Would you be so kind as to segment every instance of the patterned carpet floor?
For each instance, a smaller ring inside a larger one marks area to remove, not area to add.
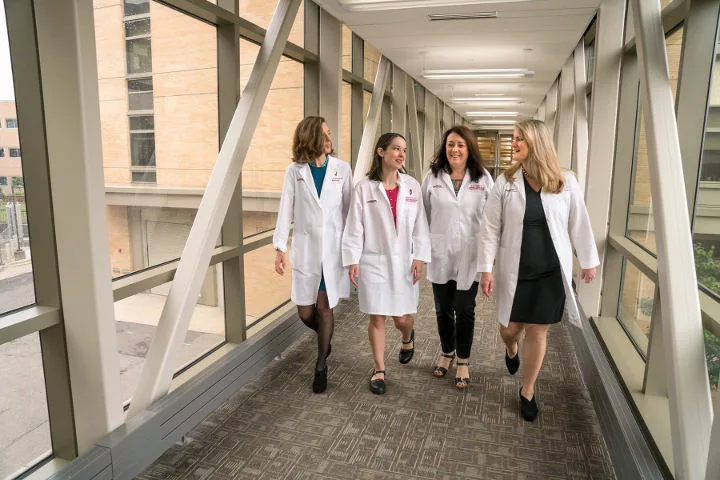
[[[387,393],[377,397],[367,389],[373,362],[367,339],[367,317],[358,311],[357,296],[341,303],[335,310],[336,326],[329,366],[329,384],[325,394],[313,394],[311,388],[316,351],[315,336],[310,330],[305,336],[187,435],[185,443],[171,448],[137,479],[144,480],[226,479],[508,479],[615,479],[615,475],[588,391],[583,382],[569,333],[562,324],[551,327],[546,358],[535,390],[541,413],[534,423],[525,422],[519,415],[519,397],[523,368],[513,377],[505,369],[502,344],[497,330],[494,301],[479,294],[470,370],[472,378],[468,392],[458,392],[454,387],[455,368],[444,378],[436,379],[431,372],[440,350],[430,284],[423,280],[416,324],[416,350],[414,359],[405,366],[396,361],[401,337],[388,318],[386,355]]]

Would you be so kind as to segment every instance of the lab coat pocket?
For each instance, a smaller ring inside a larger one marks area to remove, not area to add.
[[[368,285],[372,285],[385,284],[389,283],[387,267],[388,260],[381,255],[365,253],[360,261],[359,272],[363,284]]]

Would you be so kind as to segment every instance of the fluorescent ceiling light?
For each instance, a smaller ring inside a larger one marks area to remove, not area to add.
[[[478,12],[474,13],[459,13],[437,14],[428,14],[428,20],[433,21],[458,20],[478,19],[482,19],[497,18],[497,12]]]
[[[511,69],[459,69],[429,70],[425,71],[423,77],[427,79],[473,79],[496,78],[526,78],[534,76],[534,72],[526,69],[516,68]]]
[[[392,10],[435,7],[447,7],[468,5],[489,4],[512,3],[526,2],[531,0],[339,0],[340,3],[352,12]]]
[[[490,97],[488,98],[456,98],[449,100],[453,103],[458,104],[474,104],[478,105],[487,104],[497,105],[501,104],[524,103],[520,98],[512,97]]]
[[[520,112],[504,111],[479,111],[475,112],[468,112],[464,115],[477,117],[484,116],[492,117],[495,116],[518,116]]]
[[[484,124],[501,125],[499,124],[508,125],[513,125],[518,122],[514,120],[476,120],[471,123],[476,124]]]

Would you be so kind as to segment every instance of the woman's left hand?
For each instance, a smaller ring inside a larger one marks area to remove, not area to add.
[[[419,281],[421,273],[422,265],[423,262],[419,260],[415,259],[414,259],[411,266],[410,273],[412,275],[413,281],[413,285],[417,283]]]
[[[592,268],[588,269],[582,269],[581,273],[581,277],[585,282],[586,283],[591,283],[594,278],[596,274],[596,268]]]

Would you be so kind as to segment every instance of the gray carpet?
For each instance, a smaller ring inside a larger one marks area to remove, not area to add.
[[[175,445],[138,478],[142,480],[177,479],[459,479],[615,479],[605,443],[588,392],[583,383],[568,333],[562,325],[551,327],[547,355],[535,390],[541,413],[534,423],[526,423],[519,415],[519,392],[523,370],[513,377],[507,373],[494,313],[494,301],[479,294],[469,391],[463,393],[454,389],[454,367],[443,380],[430,374],[439,352],[431,290],[428,283],[423,281],[420,308],[416,320],[416,356],[407,366],[398,364],[399,335],[388,318],[386,356],[387,394],[376,397],[367,388],[373,361],[367,340],[367,317],[358,311],[356,296],[338,306],[327,393],[315,396],[310,389],[316,351],[314,334],[308,333],[233,397],[188,434],[184,445]]]

